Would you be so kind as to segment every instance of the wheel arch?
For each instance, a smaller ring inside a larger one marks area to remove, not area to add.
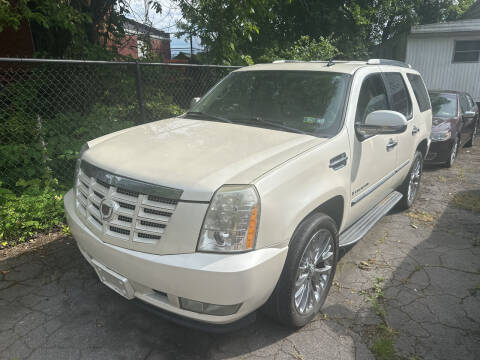
[[[428,151],[428,143],[427,139],[423,139],[418,145],[416,150],[420,151],[422,154],[424,160],[426,156]]]
[[[344,213],[344,209],[345,203],[343,195],[336,195],[325,201],[320,205],[318,206],[299,221],[295,229],[290,240],[294,238],[297,231],[300,226],[307,218],[313,214],[318,213],[322,213],[332,218],[337,226],[337,230],[339,230],[342,224]]]

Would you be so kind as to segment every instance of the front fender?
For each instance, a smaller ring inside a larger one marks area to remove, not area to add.
[[[348,159],[347,166],[335,171],[329,167],[329,160],[345,152],[350,159],[348,148],[347,135],[343,133],[315,148],[303,153],[271,171],[254,182],[259,192],[261,199],[261,215],[256,247],[282,247],[288,244],[295,230],[302,220],[318,207],[334,197],[341,196],[344,200],[343,217],[349,214],[345,204],[349,203],[349,192],[350,186],[348,182],[350,169],[350,163]]]

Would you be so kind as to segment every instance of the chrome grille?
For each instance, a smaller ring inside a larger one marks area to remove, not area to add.
[[[129,241],[151,244],[159,242],[166,230],[169,221],[175,210],[182,191],[146,183],[142,192],[142,182],[126,178],[106,172],[82,160],[75,182],[76,204],[79,215],[99,232],[114,238]],[[112,200],[114,205],[112,216],[107,219],[102,219],[101,209],[102,201],[107,199]]]

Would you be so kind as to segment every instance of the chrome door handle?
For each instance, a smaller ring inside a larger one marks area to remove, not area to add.
[[[392,139],[390,139],[386,146],[386,148],[387,152],[392,150],[395,146],[397,146],[398,143],[399,142]]]
[[[329,167],[332,168],[334,170],[338,170],[346,166],[348,158],[346,154],[347,153],[343,153],[339,155],[338,155],[331,159],[330,158]]]
[[[418,134],[417,133],[421,130],[415,126],[413,126],[412,133],[412,135]]]

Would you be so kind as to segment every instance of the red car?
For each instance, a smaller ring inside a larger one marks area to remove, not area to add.
[[[443,164],[448,167],[452,166],[461,146],[472,147],[479,122],[479,110],[477,105],[469,94],[465,92],[442,90],[430,90],[429,92],[432,108],[432,117],[433,115],[431,138],[432,142],[428,153],[425,160],[428,163],[439,164]]]

